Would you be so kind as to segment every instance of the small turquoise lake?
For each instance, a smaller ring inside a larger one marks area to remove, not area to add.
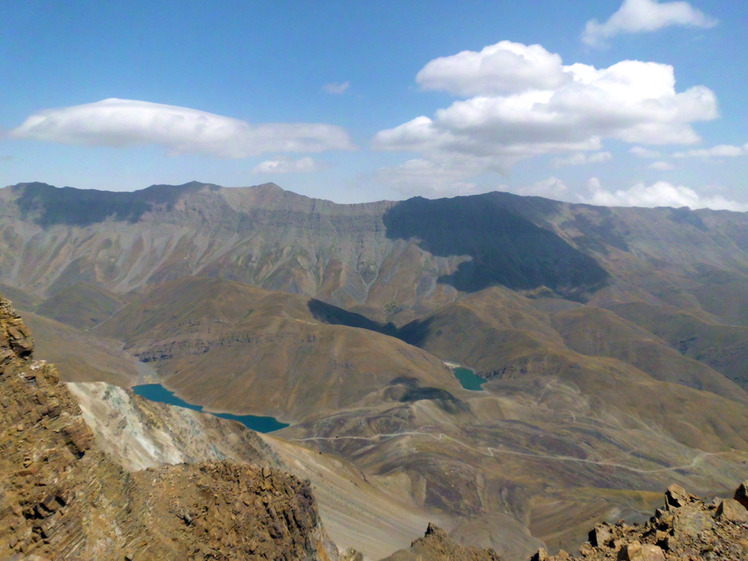
[[[158,402],[203,412],[203,407],[186,402],[178,397],[172,392],[163,387],[161,384],[144,384],[132,387],[133,392],[151,401]],[[218,417],[238,421],[248,428],[257,432],[266,433],[282,429],[290,425],[277,421],[274,417],[264,416],[242,415],[235,415],[227,413],[210,413]]]
[[[456,367],[453,371],[455,376],[460,382],[464,389],[474,391],[478,391],[482,390],[482,386],[487,381],[478,376],[470,369],[462,367]]]

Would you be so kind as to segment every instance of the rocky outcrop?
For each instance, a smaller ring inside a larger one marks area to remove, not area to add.
[[[383,561],[418,561],[426,559],[430,561],[501,561],[499,555],[492,549],[481,549],[470,546],[462,546],[450,538],[445,531],[433,524],[429,524],[424,536],[414,541],[409,549],[400,550]]]
[[[217,461],[191,465],[183,464],[127,473],[100,450],[75,401],[51,364],[32,359],[33,341],[28,330],[8,302],[0,297],[0,558],[128,560],[191,559],[290,559],[328,560],[337,558],[337,549],[330,543],[321,527],[309,484],[269,468]]]
[[[739,500],[745,497],[746,485],[744,481],[735,493],[735,498],[705,500],[689,494],[681,485],[670,485],[665,494],[665,504],[643,525],[629,525],[621,521],[615,524],[599,523],[589,534],[589,542],[581,546],[577,556],[572,556],[563,550],[556,555],[550,557],[544,549],[533,555],[532,561],[566,561],[570,559],[582,559],[590,561],[662,561],[739,560],[748,559],[748,507]]]

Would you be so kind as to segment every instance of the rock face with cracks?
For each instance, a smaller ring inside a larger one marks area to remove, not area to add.
[[[745,502],[747,482],[743,482],[736,491],[733,498],[704,500],[688,493],[682,486],[676,484],[669,486],[665,494],[665,504],[643,525],[629,525],[621,521],[613,525],[606,523],[597,524],[589,533],[589,542],[581,546],[577,556],[572,556],[562,550],[556,555],[550,557],[544,549],[533,555],[532,561],[565,561],[571,559],[582,559],[590,561],[667,561],[674,560],[685,561],[748,560],[748,507]]]
[[[73,397],[59,379],[56,369],[43,361],[33,361],[33,341],[28,329],[6,300],[0,297],[0,492],[0,559],[75,559],[118,560],[201,559],[336,560],[339,554],[321,527],[309,484],[266,467],[220,462],[167,466],[128,474],[99,449]]]

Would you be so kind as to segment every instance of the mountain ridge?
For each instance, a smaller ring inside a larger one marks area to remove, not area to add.
[[[0,280],[33,314],[41,340],[70,381],[102,380],[121,384],[162,383],[191,402],[222,411],[280,415],[296,423],[275,435],[295,446],[350,462],[376,489],[401,495],[435,520],[446,519],[449,535],[491,547],[511,560],[530,554],[527,539],[510,543],[489,527],[489,520],[532,532],[552,549],[577,542],[594,519],[645,515],[654,492],[675,481],[702,493],[720,491],[743,477],[748,455],[745,362],[748,351],[748,215],[668,208],[640,209],[595,207],[499,193],[450,199],[340,205],[295,195],[276,186],[230,189],[196,185],[168,204],[155,204],[136,221],[108,219],[85,226],[61,224],[43,226],[23,217],[9,189],[0,194]],[[443,362],[468,366],[486,380],[479,392],[461,388]],[[96,356],[70,352],[83,341],[96,342]],[[564,505],[566,517],[555,515],[554,505]]]

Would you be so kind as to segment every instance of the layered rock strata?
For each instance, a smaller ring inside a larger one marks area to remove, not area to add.
[[[61,381],[53,365],[33,360],[33,341],[27,328],[6,299],[0,298],[0,482],[0,558],[128,560],[193,559],[337,560],[337,548],[329,542],[319,522],[316,504],[308,484],[271,468],[217,461],[191,465],[183,464],[127,473],[98,448],[76,402]]]

